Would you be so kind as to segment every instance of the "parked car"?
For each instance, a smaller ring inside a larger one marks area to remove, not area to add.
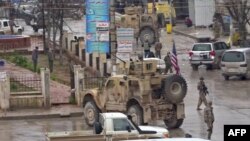
[[[23,30],[24,32],[24,27],[17,25],[16,25],[14,21],[9,21],[11,20],[5,19],[0,19],[0,34],[11,34],[11,22],[13,23],[13,33],[16,34],[22,34]]]
[[[232,49],[225,51],[223,55],[222,54],[221,65],[222,75],[224,76],[225,80],[229,80],[229,77],[232,76],[238,76],[242,78],[240,79],[246,79],[250,72],[250,48],[241,48],[237,49]]]
[[[193,70],[197,70],[200,63],[207,65],[207,68],[220,68],[220,59],[222,55],[225,50],[229,49],[229,48],[225,42],[217,41],[219,42],[205,42],[195,43],[189,53],[189,60]]]

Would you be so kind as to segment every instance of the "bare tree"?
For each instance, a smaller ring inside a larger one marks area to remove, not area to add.
[[[246,25],[249,24],[250,24],[250,1],[248,0],[224,0],[225,6],[231,16],[237,23],[237,24],[239,31],[240,35],[240,39],[243,41],[245,41],[247,36],[247,32]]]

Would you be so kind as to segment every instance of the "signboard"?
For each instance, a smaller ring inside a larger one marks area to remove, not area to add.
[[[89,53],[97,52],[100,53],[108,53],[109,51],[109,32],[106,30],[110,28],[108,23],[108,27],[107,24],[108,22],[109,24],[109,7],[110,3],[109,0],[86,0],[86,32],[87,36],[86,45],[86,51]],[[101,31],[100,33],[101,34],[100,37],[98,31],[99,31]],[[106,31],[103,31],[101,30],[105,30]]]
[[[116,53],[116,57],[119,58],[119,59],[116,59],[116,62],[119,63],[121,62],[121,60],[123,60],[123,61],[129,61],[130,60],[130,53],[120,53],[118,52],[118,53]],[[120,59],[122,59],[120,60]]]
[[[118,28],[117,31],[117,39],[118,49],[117,47],[118,52],[132,52],[133,50],[134,33],[134,29],[130,28]]]
[[[133,50],[133,41],[127,40],[123,40],[125,41],[117,41],[118,45],[118,49],[117,47],[118,51],[119,52],[132,52]]]
[[[108,43],[109,39],[109,22],[97,22],[96,25],[96,30],[97,34],[96,32],[97,36],[97,41],[107,41]]]

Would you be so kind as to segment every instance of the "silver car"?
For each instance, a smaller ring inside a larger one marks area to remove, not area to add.
[[[199,65],[202,63],[203,64],[207,65],[207,67],[212,69],[213,68],[219,68],[220,64],[220,60],[223,53],[223,52],[229,48],[226,44],[225,42],[212,42],[210,43],[195,43],[192,48],[192,49],[189,53],[189,60],[191,65],[193,69],[193,70],[197,70]]]

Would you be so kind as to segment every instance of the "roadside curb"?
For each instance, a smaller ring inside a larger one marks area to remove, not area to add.
[[[173,32],[177,34],[181,34],[180,35],[188,37],[193,39],[198,40],[198,38],[194,36],[187,34],[183,32],[179,31],[175,29],[173,29]]]
[[[29,115],[8,115],[8,112],[7,115],[4,115],[0,117],[0,120],[16,120],[31,119],[40,119],[47,118],[45,119],[50,118],[61,118],[74,117],[78,117],[83,116],[83,112],[74,112],[70,113],[57,113],[45,114]]]

